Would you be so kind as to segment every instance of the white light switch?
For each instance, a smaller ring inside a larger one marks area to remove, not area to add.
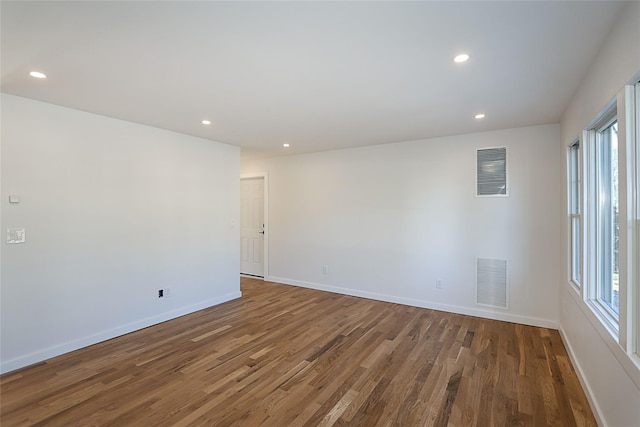
[[[9,203],[13,203],[15,204],[20,203],[20,196],[18,195],[9,195]]]
[[[24,228],[14,228],[10,229],[7,229],[7,244],[14,244],[25,243],[26,239],[26,233]]]

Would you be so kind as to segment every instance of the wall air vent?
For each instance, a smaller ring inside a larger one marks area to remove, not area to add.
[[[499,148],[477,149],[477,196],[507,196],[507,182],[506,147]]]
[[[476,304],[501,308],[507,308],[507,260],[477,258],[477,265],[476,294]]]

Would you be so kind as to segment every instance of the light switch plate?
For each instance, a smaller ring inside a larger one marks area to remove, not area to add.
[[[7,244],[14,244],[25,243],[26,239],[26,233],[24,228],[9,228],[11,229],[7,229]]]
[[[9,195],[9,203],[11,203],[15,204],[20,203],[20,196],[18,195]]]

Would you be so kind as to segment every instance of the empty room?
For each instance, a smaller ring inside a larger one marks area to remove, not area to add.
[[[0,219],[4,242],[0,246],[0,426],[11,426],[640,426],[640,1],[4,1],[0,1]]]

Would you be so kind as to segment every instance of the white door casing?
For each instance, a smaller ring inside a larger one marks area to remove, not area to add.
[[[241,263],[240,273],[253,276],[264,277],[264,245],[265,229],[264,206],[264,186],[265,182],[264,177],[251,178],[241,179]]]

